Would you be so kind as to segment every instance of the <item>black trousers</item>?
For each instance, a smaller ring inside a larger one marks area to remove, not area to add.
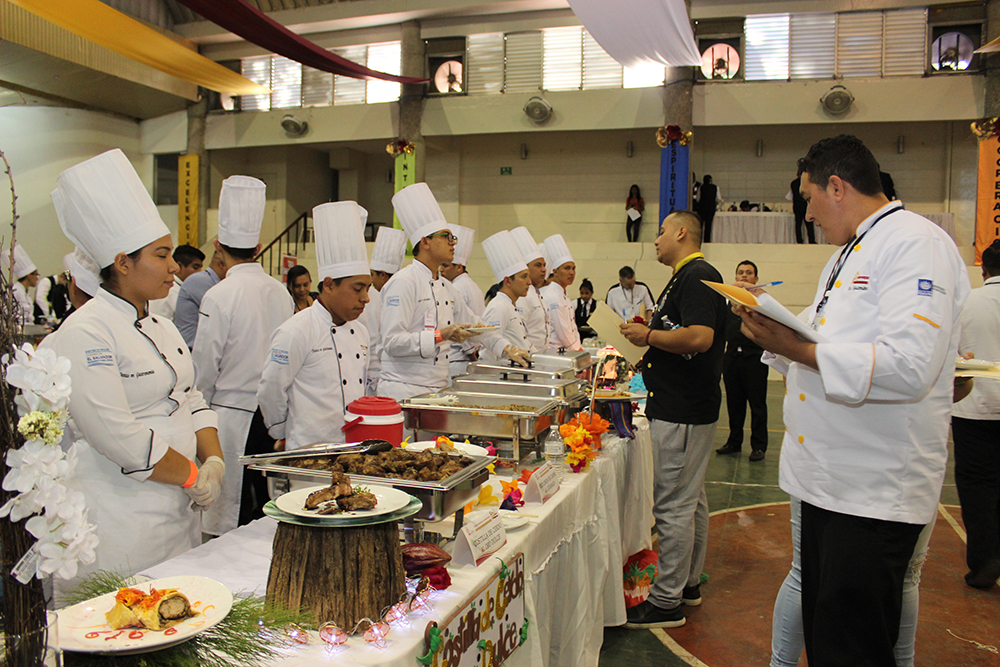
[[[967,534],[967,553],[966,560],[970,571],[975,572],[991,562],[1000,559],[1000,421],[990,420],[977,420],[952,417],[952,427],[954,439],[956,484],[960,501],[963,520]]]
[[[751,410],[751,431],[750,444],[753,451],[766,451],[768,442],[766,393],[769,367],[761,362],[759,355],[726,354],[724,358],[723,373],[730,432],[725,446],[739,449],[743,446],[744,426],[748,402]]]
[[[796,219],[795,224],[795,232],[796,242],[800,244],[803,243],[802,228],[804,226],[807,232],[808,242],[812,244],[816,244],[814,226],[813,222],[803,218],[804,219]]]
[[[801,520],[802,611],[805,644],[810,667],[896,667],[893,648],[898,638],[902,603],[903,578],[923,526],[840,514],[803,502]]]
[[[639,240],[639,231],[642,220],[642,216],[640,216],[634,220],[627,218],[626,223],[626,233],[628,242],[635,242]]]
[[[252,471],[244,466],[243,471],[241,502],[238,521],[238,525],[242,526],[264,516],[263,507],[269,500],[267,480],[263,473],[256,471]],[[269,436],[259,407],[255,412],[252,419],[245,449],[247,455],[273,452],[275,440]]]
[[[702,220],[703,225],[702,236],[702,243],[712,242],[711,241],[712,224],[716,213],[715,207],[710,210],[705,209],[697,211]]]

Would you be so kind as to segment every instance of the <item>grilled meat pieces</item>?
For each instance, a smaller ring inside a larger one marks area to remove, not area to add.
[[[348,477],[342,473],[334,472],[332,474],[331,486],[320,490],[313,493],[308,496],[305,504],[305,509],[310,510],[315,509],[324,503],[352,494],[352,489]]]
[[[360,492],[349,496],[338,498],[337,503],[340,508],[347,511],[367,510],[376,508],[377,500],[374,494],[367,492]]]

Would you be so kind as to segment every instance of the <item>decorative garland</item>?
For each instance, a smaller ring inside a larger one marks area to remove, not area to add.
[[[413,142],[401,138],[387,144],[386,151],[395,158],[404,153],[409,154],[413,154],[415,150],[415,146]]]
[[[296,643],[294,633],[288,631],[289,627],[310,627],[311,619],[301,612],[279,609],[265,603],[264,599],[251,596],[235,596],[230,613],[215,626],[196,635],[186,642],[152,652],[135,655],[123,655],[65,652],[64,663],[69,667],[263,667],[281,656],[282,650]],[[88,577],[64,599],[70,606],[133,584],[129,579],[115,572],[100,571]]]
[[[996,136],[1000,136],[1000,118],[994,117],[988,117],[971,122],[971,130],[981,141]]]
[[[656,140],[658,145],[662,148],[666,148],[670,143],[677,142],[682,146],[688,145],[693,140],[693,132],[689,131],[683,131],[679,125],[667,125],[656,130]]]

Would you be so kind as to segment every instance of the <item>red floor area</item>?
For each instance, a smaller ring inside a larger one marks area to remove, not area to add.
[[[770,656],[771,619],[774,597],[789,567],[791,556],[789,509],[787,503],[720,512],[711,518],[709,548],[705,569],[711,579],[702,588],[703,606],[688,609],[688,625],[667,632],[676,642],[709,667],[738,667],[746,665],[768,665]],[[931,541],[931,552],[922,572],[920,617],[917,640],[917,666],[998,667],[1000,656],[951,636],[948,629],[960,637],[1000,647],[1000,587],[983,592],[964,585],[964,543],[950,523],[939,516]],[[951,513],[961,525],[956,507]]]

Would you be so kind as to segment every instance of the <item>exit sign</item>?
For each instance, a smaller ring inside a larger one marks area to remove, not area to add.
[[[500,175],[512,175],[512,167],[508,166],[504,167],[500,167]]]

